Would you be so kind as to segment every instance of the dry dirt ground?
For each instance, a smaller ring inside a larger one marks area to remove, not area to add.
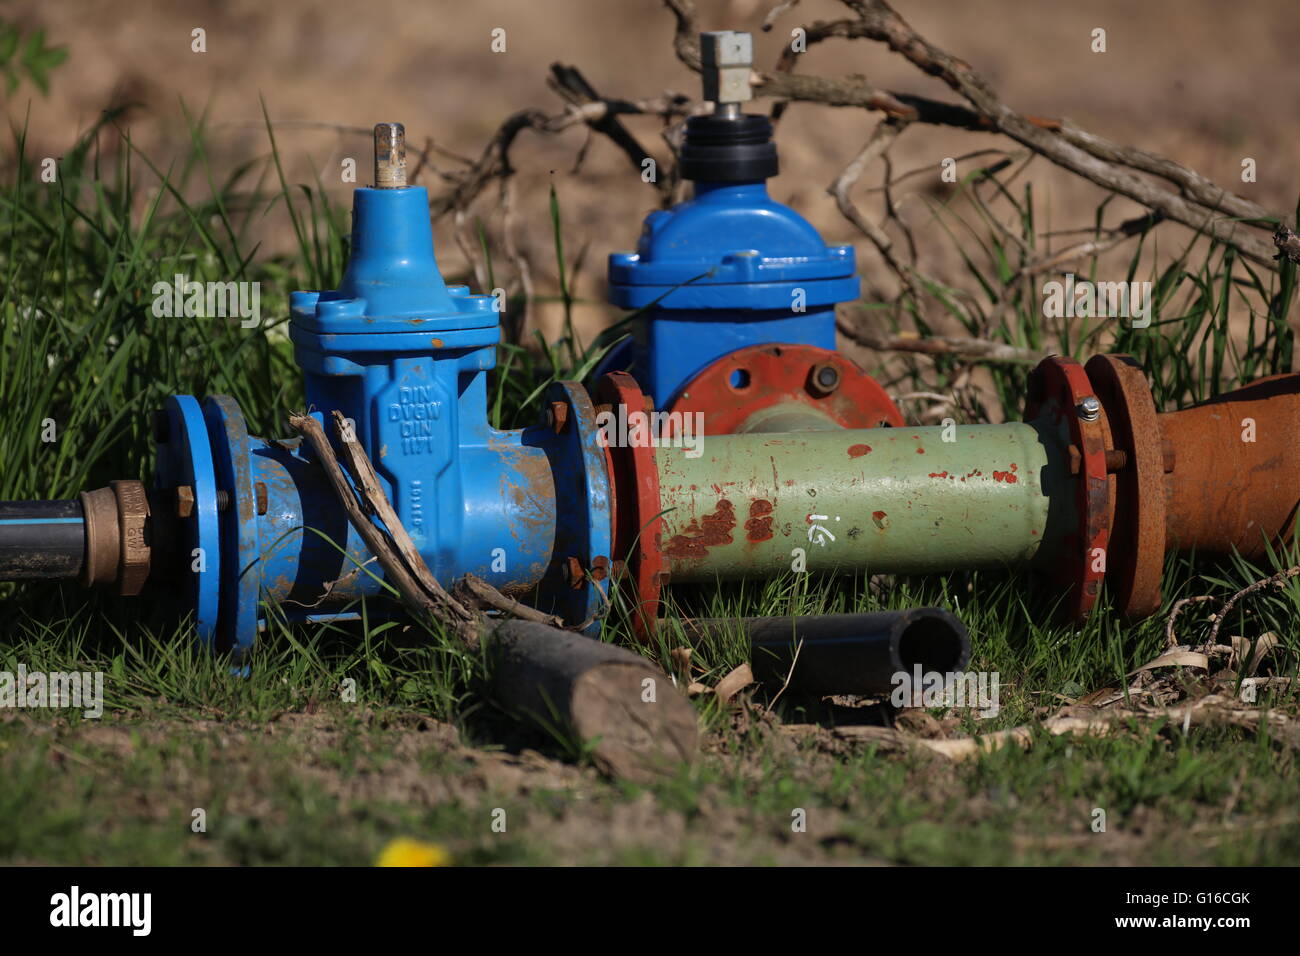
[[[1300,831],[1293,809],[1274,783],[1234,762],[1192,758],[1191,775],[1204,776],[1205,802],[1162,791],[1169,779],[1126,780],[1126,765],[1145,751],[1141,742],[1043,738],[1017,763],[952,763],[939,757],[893,753],[872,735],[779,724],[748,705],[707,736],[695,766],[647,787],[610,783],[595,772],[527,747],[502,748],[480,739],[468,745],[455,728],[414,714],[327,705],[261,722],[180,718],[37,722],[9,711],[0,717],[0,766],[9,782],[1,802],[0,854],[9,864],[368,864],[394,839],[414,837],[442,848],[453,864],[886,865],[898,863],[1177,865],[1293,860]],[[1105,833],[1092,826],[1099,801],[1112,816]]]

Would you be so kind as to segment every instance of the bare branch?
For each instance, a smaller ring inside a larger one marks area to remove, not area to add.
[[[937,336],[921,337],[915,333],[882,334],[852,327],[843,320],[837,320],[837,329],[853,342],[876,351],[885,351],[918,353],[936,356],[951,356],[989,362],[1019,364],[1038,364],[1048,353],[983,339]]]

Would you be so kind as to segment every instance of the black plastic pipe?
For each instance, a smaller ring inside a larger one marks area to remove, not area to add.
[[[877,696],[891,693],[901,674],[913,675],[918,664],[922,673],[950,674],[961,671],[971,660],[968,630],[953,614],[938,608],[921,608],[901,611],[774,618],[695,619],[687,626],[725,633],[743,632],[751,643],[751,664],[756,681],[778,689],[789,681],[789,690],[819,696],[844,695]]]
[[[80,500],[46,500],[42,501],[0,501],[0,580],[35,579],[67,579],[77,577],[81,572],[85,556],[85,537],[83,508]]]

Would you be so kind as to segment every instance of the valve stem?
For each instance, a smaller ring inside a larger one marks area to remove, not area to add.
[[[379,123],[374,128],[374,153],[375,187],[380,189],[403,188],[407,187],[405,139],[404,126],[399,123]]]

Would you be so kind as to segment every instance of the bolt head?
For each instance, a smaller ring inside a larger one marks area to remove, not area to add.
[[[569,556],[563,566],[564,576],[566,580],[572,588],[577,589],[582,587],[585,579],[585,571],[579,558],[575,556]]]
[[[551,402],[546,417],[547,424],[557,434],[563,431],[567,423],[569,415],[569,407],[567,402],[561,401]]]
[[[1090,422],[1099,420],[1102,408],[1100,401],[1094,396],[1089,395],[1080,400],[1077,407],[1077,413],[1082,420]]]
[[[193,488],[190,486],[180,486],[175,489],[175,494],[176,516],[180,518],[188,518],[194,513],[195,500]]]
[[[823,396],[833,393],[841,383],[841,372],[834,364],[824,363],[812,367],[810,378],[810,384],[814,392]]]

